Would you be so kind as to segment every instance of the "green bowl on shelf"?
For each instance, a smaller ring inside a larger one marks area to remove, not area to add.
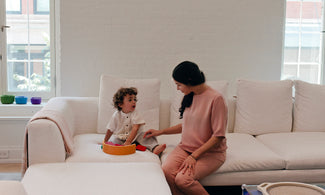
[[[1,98],[1,103],[4,104],[13,104],[14,100],[15,100],[15,96],[13,95],[2,95]]]

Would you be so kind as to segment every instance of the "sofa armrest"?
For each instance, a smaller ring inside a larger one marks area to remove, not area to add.
[[[66,153],[62,136],[58,127],[55,123],[49,120],[45,119],[41,119],[39,120],[35,120],[28,124],[28,158],[29,166],[33,164],[41,163],[64,162],[66,157]]]
[[[68,148],[70,152],[73,152],[73,136],[78,134],[89,133],[96,133],[97,123],[98,98],[94,97],[57,97],[51,99],[43,108],[42,110],[37,113],[32,117],[31,122],[27,124],[28,136],[27,144],[28,148],[28,161],[29,165],[39,163],[60,162],[64,162],[66,158],[67,144],[68,142]],[[49,113],[54,116],[52,117],[48,115],[43,117],[42,113]]]

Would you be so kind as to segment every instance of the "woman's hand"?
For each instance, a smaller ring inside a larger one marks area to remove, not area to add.
[[[149,130],[145,132],[143,137],[145,138],[149,138],[154,136],[158,136],[162,134],[160,130],[150,129]]]
[[[127,141],[125,141],[123,145],[126,146],[127,145],[131,145],[131,142]]]
[[[179,168],[178,172],[182,171],[182,174],[186,174],[184,173],[188,172],[188,175],[194,175],[195,171],[196,160],[190,155],[184,160],[184,161],[180,168]]]

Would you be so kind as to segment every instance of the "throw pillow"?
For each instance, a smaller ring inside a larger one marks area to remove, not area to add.
[[[313,84],[302,81],[297,80],[293,83],[295,83],[295,93],[294,114],[293,131],[299,132],[318,131],[325,131],[325,122],[324,118],[325,112],[325,106],[324,102],[325,98],[325,86],[323,85]]]
[[[257,135],[269,133],[282,132],[290,132],[292,127],[292,88],[293,82],[289,80],[279,81],[263,81],[241,80],[237,80],[237,96],[236,111],[234,132],[241,133],[245,133],[253,135]]]
[[[137,106],[137,110],[142,116],[146,122],[145,129],[153,128],[158,130],[159,126],[159,117],[160,95],[160,83],[159,79],[131,79],[119,78],[108,75],[102,75],[100,80],[99,103],[99,107],[97,127],[97,133],[106,133],[106,126],[110,119],[113,114],[116,110],[113,105],[113,97],[117,90],[122,87],[136,87],[138,90],[137,100],[138,98]]]

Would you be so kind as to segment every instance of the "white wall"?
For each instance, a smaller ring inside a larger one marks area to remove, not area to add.
[[[25,132],[25,127],[29,119],[27,118],[1,118],[0,116],[0,134],[1,134],[0,138],[0,163],[18,163],[22,162],[22,159],[23,143]],[[6,155],[1,155],[1,154],[8,154]]]
[[[163,98],[168,97],[171,91],[171,73],[174,66],[184,60],[190,60],[196,62],[205,73],[208,80],[228,80],[233,84],[237,78],[268,80],[279,80],[281,72],[282,44],[285,2],[281,0],[247,0],[243,1],[233,0],[218,1],[212,0],[199,1],[195,0],[105,0],[73,0],[65,1],[61,0],[60,4],[61,16],[61,65],[60,69],[61,81],[61,96],[98,96],[99,84],[99,78],[102,73],[131,78],[159,78],[161,82],[161,93]],[[233,85],[230,93],[234,92]]]
[[[32,105],[29,103],[26,105],[17,105],[15,104],[1,105],[0,116],[0,163],[21,163],[22,161],[23,147],[25,131],[25,127],[31,116],[33,115],[43,107],[43,105]]]
[[[184,60],[191,60],[197,63],[205,73],[208,80],[228,80],[233,83],[238,78],[243,78],[267,80],[279,80],[281,72],[282,43],[284,8],[285,0],[227,0],[223,1],[209,0],[202,1],[194,0],[67,0],[60,0],[61,40],[60,95],[65,96],[98,96],[99,84],[99,78],[102,73],[131,78],[159,78],[161,82],[161,94],[162,98],[168,98],[172,90],[171,73],[174,66]],[[0,159],[0,162],[20,162],[24,135],[24,128],[30,116],[42,107],[29,108],[30,113],[24,113],[11,107],[9,111],[19,115],[11,117],[0,115],[0,152],[9,151],[8,158]],[[230,91],[234,92],[234,84]]]

